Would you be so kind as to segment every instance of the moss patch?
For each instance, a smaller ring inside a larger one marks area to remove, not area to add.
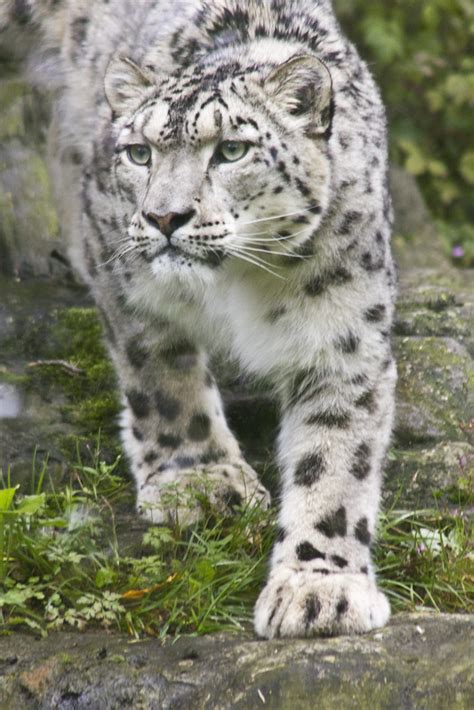
[[[417,508],[449,505],[462,506],[474,504],[474,448],[467,442],[445,442],[430,448],[417,447],[405,450],[392,450],[386,473],[383,497],[385,501],[399,506],[401,498],[404,506]]]
[[[58,236],[59,232],[59,227],[57,215],[52,203],[51,188],[49,175],[44,160],[38,156],[31,156],[28,168],[28,179],[25,185],[25,197],[28,202],[29,209],[26,213],[26,220],[32,220],[36,224],[40,223],[45,233],[52,237]]]
[[[395,329],[396,335],[433,336],[443,336],[452,337],[463,341],[470,336],[470,328],[463,313],[459,309],[449,305],[447,299],[437,299],[429,309],[409,304],[402,304],[398,307]]]
[[[48,358],[69,363],[80,371],[77,375],[58,364],[46,365],[33,368],[30,378],[30,386],[44,392],[45,388],[62,392],[65,397],[62,411],[65,421],[74,425],[85,438],[94,438],[100,430],[102,450],[112,456],[116,456],[119,452],[117,420],[120,408],[116,388],[114,372],[102,341],[102,329],[94,308],[73,308],[57,313],[56,321],[51,330],[52,341],[55,345],[48,354]],[[65,436],[61,446],[69,456],[76,445],[77,436]]]
[[[11,79],[0,82],[0,105],[1,109],[0,132],[0,141],[4,141],[15,136],[23,135],[25,129],[23,117],[23,98],[27,89],[23,81],[15,79]]]
[[[465,438],[463,432],[467,427],[472,411],[472,394],[474,390],[474,376],[471,360],[467,351],[455,341],[449,338],[423,337],[409,337],[397,340],[396,351],[399,374],[397,399],[404,404],[398,408],[403,416],[399,418],[397,429],[398,440],[404,443],[411,443],[426,440],[461,440]]]

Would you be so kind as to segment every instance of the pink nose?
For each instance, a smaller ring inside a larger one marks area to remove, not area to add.
[[[184,213],[171,212],[164,215],[159,215],[153,212],[143,213],[144,218],[151,224],[159,229],[162,234],[169,238],[176,230],[188,223],[195,213],[192,209],[191,211]]]

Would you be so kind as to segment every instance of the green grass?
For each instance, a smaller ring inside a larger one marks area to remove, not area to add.
[[[446,612],[474,612],[474,550],[472,544],[472,524],[466,515],[435,510],[419,510],[411,512],[393,510],[382,516],[375,558],[381,586],[388,595],[395,610],[411,610],[418,607],[427,607]]]
[[[89,466],[80,462],[70,470],[69,479],[58,491],[48,487],[46,464],[27,493],[11,485],[6,475],[0,495],[0,627],[5,634],[19,627],[28,627],[42,635],[53,629],[101,626],[123,630],[134,636],[192,633],[201,634],[223,630],[240,630],[249,626],[254,602],[265,580],[268,557],[275,531],[275,512],[247,507],[231,518],[218,517],[210,504],[205,505],[206,519],[187,531],[176,525],[143,527],[130,552],[121,540],[120,521],[134,497],[129,483],[115,473],[117,464],[107,466],[97,454]],[[462,515],[430,510],[410,513],[392,510],[382,518],[376,554],[380,583],[389,596],[394,610],[410,610],[423,606],[445,611],[473,611],[474,571],[470,526]]]
[[[217,518],[209,504],[205,521],[191,530],[182,530],[177,524],[171,527],[149,526],[142,535],[139,554],[132,556],[121,548],[116,525],[116,512],[130,502],[130,485],[114,473],[114,468],[96,459],[92,466],[77,465],[61,491],[45,492],[45,469],[29,495],[23,495],[6,480],[0,494],[0,628],[7,630],[26,625],[39,632],[66,627],[84,628],[91,624],[116,627],[135,635],[144,633],[161,636],[171,633],[195,632],[200,634],[223,629],[241,629],[251,619],[252,607],[265,576],[266,562],[273,535],[273,515],[256,508],[243,509],[240,515],[227,518]]]

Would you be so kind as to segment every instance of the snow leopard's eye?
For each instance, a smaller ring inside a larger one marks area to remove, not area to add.
[[[228,162],[235,162],[243,158],[249,150],[249,144],[241,141],[224,141],[218,145],[216,152],[217,161],[223,163]]]
[[[126,147],[127,154],[130,161],[138,165],[142,165],[143,166],[148,165],[151,159],[151,150],[147,145],[143,144],[133,144]]]

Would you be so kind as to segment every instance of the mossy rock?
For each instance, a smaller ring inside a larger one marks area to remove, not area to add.
[[[472,665],[473,616],[430,614],[398,615],[388,627],[361,637],[349,637],[297,640],[258,641],[249,634],[232,635],[220,634],[199,638],[183,637],[170,644],[153,639],[131,642],[129,638],[102,632],[54,634],[40,642],[22,634],[0,640],[0,705],[11,710],[58,708],[102,708],[134,707],[142,710],[184,708],[199,710],[252,710],[259,707],[277,710],[332,710],[336,708],[416,708],[420,710],[470,710],[474,705],[474,681]]]
[[[432,441],[463,439],[463,431],[468,429],[474,406],[474,371],[471,357],[465,348],[452,338],[422,337],[396,338],[395,349],[399,372],[396,435],[396,440],[399,444],[408,445]]]
[[[402,272],[394,331],[396,335],[413,336],[447,336],[455,339],[466,347],[470,354],[474,357],[474,295],[472,289],[474,274],[473,270],[456,270],[446,265],[444,270],[414,269]]]
[[[23,99],[28,90],[24,82],[17,78],[13,78],[0,81],[0,141],[4,142],[9,139],[20,135],[24,135],[25,128],[24,121],[24,112]]]
[[[398,306],[394,332],[398,335],[419,336],[447,336],[455,339],[462,343],[468,341],[473,334],[468,320],[470,313],[464,305],[457,302],[455,295],[450,291],[440,293],[427,305],[402,302]]]
[[[0,141],[3,143],[13,138],[17,138],[25,145],[31,146],[40,154],[44,154],[48,124],[50,116],[49,102],[45,96],[18,75],[12,75],[5,78],[0,79]]]
[[[62,263],[51,258],[51,252],[59,248],[59,226],[55,210],[52,203],[51,187],[45,162],[37,152],[14,139],[0,148],[0,164],[2,168],[0,176],[0,252],[5,257],[0,271],[26,276],[50,276],[54,274],[62,274],[65,270]]]
[[[61,262],[51,259],[51,252],[58,248],[59,226],[53,202],[49,177],[44,158],[46,131],[49,113],[48,104],[44,97],[20,78],[14,76],[0,80],[0,271],[11,274],[40,276],[50,275],[61,276],[68,271]]]
[[[466,442],[452,442],[448,441],[429,447],[417,447],[410,449],[393,449],[386,470],[383,496],[386,507],[435,508],[447,506],[458,508],[459,506],[468,508],[474,504],[474,447]]]

